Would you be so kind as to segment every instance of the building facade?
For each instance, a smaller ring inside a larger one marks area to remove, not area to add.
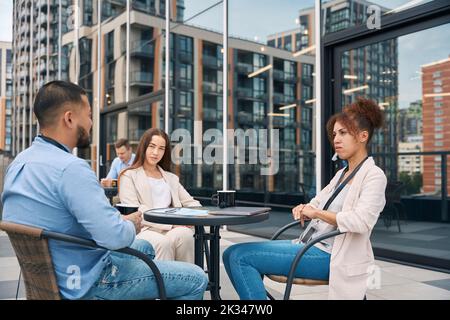
[[[418,100],[409,104],[411,105],[407,108],[399,109],[398,122],[398,129],[399,142],[408,142],[410,139],[410,137],[421,136],[423,133],[422,107],[422,100]]]
[[[94,124],[91,147],[78,151],[78,155],[91,163],[93,169],[99,168],[99,176],[104,176],[115,156],[113,144],[119,138],[128,138],[135,148],[144,130],[153,127],[164,127],[165,41],[165,1],[130,1],[129,12],[125,0],[102,0],[99,13],[97,1],[40,1],[24,0],[16,2],[14,13],[14,59],[18,62],[14,66],[16,98],[13,103],[14,153],[18,153],[29,145],[39,129],[31,108],[33,99],[39,87],[49,80],[60,79],[77,83],[86,90],[93,109]],[[280,139],[279,166],[277,175],[267,176],[259,174],[261,165],[248,163],[230,166],[228,181],[231,188],[260,194],[262,198],[269,192],[299,193],[299,182],[312,189],[314,184],[313,108],[306,104],[313,96],[314,57],[310,56],[293,57],[292,52],[241,39],[229,38],[228,109],[228,129],[242,129],[245,134],[250,129],[278,129]],[[187,129],[192,135],[192,144],[205,148],[204,133],[209,129],[222,130],[223,69],[222,62],[222,34],[181,23],[183,19],[184,1],[173,1],[171,9],[173,24],[170,40],[170,109],[169,134],[177,129]],[[205,188],[208,194],[222,187],[222,164],[207,164],[199,162],[195,164],[178,164],[172,169],[180,175],[184,183],[201,194]],[[78,22],[73,20],[71,13],[79,16]],[[246,149],[246,159],[250,157],[249,145]],[[126,38],[128,25],[130,37]]]
[[[10,42],[0,42],[0,150],[11,152],[11,132],[12,98],[12,50]]]
[[[398,106],[398,48],[397,39],[377,43],[367,47],[345,51],[341,57],[342,83],[342,107],[354,101],[357,96],[365,96],[378,102],[380,106],[385,112],[386,124],[384,129],[376,133],[371,144],[371,153],[380,155],[377,159],[378,163],[384,167],[388,176],[393,178],[397,176],[397,160],[395,156],[398,146],[397,124]],[[367,8],[375,3],[362,0],[333,0],[322,4],[323,35],[345,30],[350,27],[364,24],[369,14]],[[307,8],[299,11],[299,16],[296,20],[298,27],[294,29],[268,36],[268,45],[294,52],[304,51],[309,55],[314,55],[315,35],[315,23],[314,8]],[[387,8],[379,6],[381,13],[388,12]]]
[[[423,106],[423,137],[424,151],[448,151],[450,148],[450,125],[448,119],[450,115],[450,57],[445,59],[422,66],[422,84]],[[423,177],[424,192],[429,193],[440,193],[442,182],[442,155],[436,155],[434,156],[425,156],[425,161]],[[450,171],[447,164],[447,177],[449,177]],[[447,186],[447,193],[450,192],[450,186]]]

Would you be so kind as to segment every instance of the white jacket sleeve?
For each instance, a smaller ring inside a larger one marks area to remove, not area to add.
[[[182,185],[182,184],[178,182],[178,195],[181,203],[183,207],[200,207],[201,205],[201,203],[193,198]]]
[[[381,170],[373,170],[368,173],[364,180],[360,195],[356,201],[356,205],[350,210],[338,212],[336,217],[338,228],[341,232],[364,233],[370,232],[376,223],[380,214],[384,207],[386,202],[385,197],[385,192],[387,181],[386,177]]]

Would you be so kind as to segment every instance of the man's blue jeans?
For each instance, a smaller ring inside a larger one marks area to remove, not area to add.
[[[154,299],[158,297],[158,291],[154,275],[148,265],[138,258],[124,254],[112,252],[104,269],[101,274],[98,281],[93,285],[83,299],[107,299],[118,300],[141,299]],[[155,261],[155,262],[162,275],[168,299],[199,300],[203,299],[203,295],[207,285],[208,281],[206,274],[200,267],[189,263],[174,261]],[[131,247],[144,253],[153,259],[155,255],[153,247],[145,240],[136,239]]]
[[[233,245],[223,252],[223,259],[224,265],[230,279],[240,298],[247,300],[266,300],[267,296],[261,275],[265,274],[280,275],[287,276],[291,265],[296,255],[303,246],[303,244],[294,244],[289,240],[278,240],[274,241],[245,243]],[[295,276],[297,277],[320,280],[325,280],[329,278],[330,254],[323,251],[315,247],[311,247],[303,256],[296,270]]]

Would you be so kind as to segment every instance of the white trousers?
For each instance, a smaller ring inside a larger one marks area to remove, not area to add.
[[[172,260],[194,263],[194,230],[184,226],[175,227],[170,230],[160,230],[153,228],[147,228],[141,231],[137,236],[137,238],[146,240],[151,243],[155,250],[157,260]]]

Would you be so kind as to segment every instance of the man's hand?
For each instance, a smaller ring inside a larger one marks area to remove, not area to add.
[[[103,187],[112,187],[112,179],[108,179],[104,178],[106,179],[101,179],[101,181],[100,182]]]
[[[124,215],[122,216],[124,220],[126,220],[131,221],[134,225],[136,230],[136,234],[137,234],[141,231],[142,225],[142,214],[139,210],[135,212],[128,215]]]

